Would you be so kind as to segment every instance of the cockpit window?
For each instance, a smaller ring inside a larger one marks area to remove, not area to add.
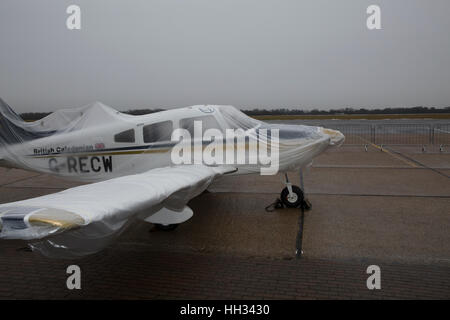
[[[221,130],[221,126],[218,123],[214,116],[199,116],[201,117],[196,117],[188,118],[180,120],[180,127],[189,131],[192,137],[194,134],[194,122],[197,121],[201,121],[202,125],[202,133],[206,131],[207,129],[211,129],[213,128]]]
[[[171,139],[171,135],[173,130],[172,121],[163,121],[165,122],[161,122],[147,125],[143,127],[143,133],[144,143],[151,143],[163,141],[170,141]]]
[[[118,143],[134,143],[135,141],[135,131],[134,129],[130,129],[119,133],[114,136],[114,141]]]

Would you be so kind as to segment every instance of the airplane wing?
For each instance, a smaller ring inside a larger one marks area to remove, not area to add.
[[[109,244],[125,227],[133,218],[143,213],[147,215],[159,210],[163,207],[178,208],[183,208],[189,200],[204,191],[216,176],[230,172],[235,170],[221,167],[207,167],[200,164],[190,166],[168,167],[154,169],[144,173],[122,177],[69,189],[57,193],[21,201],[0,205],[0,238],[9,239],[38,240],[30,245],[33,250],[40,251],[43,255],[58,257],[74,257],[97,252]]]

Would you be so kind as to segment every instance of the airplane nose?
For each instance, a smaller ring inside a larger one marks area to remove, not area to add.
[[[339,131],[326,128],[321,128],[321,132],[324,134],[329,136],[330,138],[330,145],[337,146],[338,146],[342,145],[345,139],[345,136]]]

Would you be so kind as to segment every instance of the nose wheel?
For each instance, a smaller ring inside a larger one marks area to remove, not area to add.
[[[302,190],[297,186],[296,186],[291,185],[284,188],[281,193],[280,198],[284,205],[287,207],[295,208],[300,206],[304,200],[304,194]]]
[[[286,187],[281,191],[280,199],[286,207],[295,208],[304,207],[302,208],[308,210],[312,207],[309,201],[305,197],[303,190],[299,187],[291,184],[288,178],[288,174],[285,174],[285,180]]]

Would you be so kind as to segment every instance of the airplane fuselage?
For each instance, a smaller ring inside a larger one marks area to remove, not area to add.
[[[179,142],[171,140],[173,131],[180,128],[193,131],[188,125],[193,119],[204,121],[206,130],[208,126],[223,132],[231,126],[219,109],[213,106],[197,106],[171,110],[140,116],[123,115],[120,120],[109,123],[103,123],[76,130],[62,130],[52,135],[11,146],[3,156],[6,161],[22,168],[60,176],[69,179],[94,182],[132,174],[138,174],[155,168],[173,166],[173,148]],[[283,126],[279,139],[280,152],[279,171],[285,171],[303,166],[307,164],[330,145],[330,136],[319,131],[312,137],[301,135],[301,130],[290,129],[298,126]],[[238,168],[236,174],[257,173],[261,167],[260,163],[244,163],[229,161],[216,164]],[[240,143],[235,139],[223,139],[227,144],[223,153],[228,154],[230,147],[236,151],[240,148],[251,149],[252,136]],[[199,140],[200,148],[193,151],[202,153],[211,141],[202,135],[192,140]],[[260,136],[257,132],[254,137],[257,141]],[[250,129],[243,127],[243,132]]]

